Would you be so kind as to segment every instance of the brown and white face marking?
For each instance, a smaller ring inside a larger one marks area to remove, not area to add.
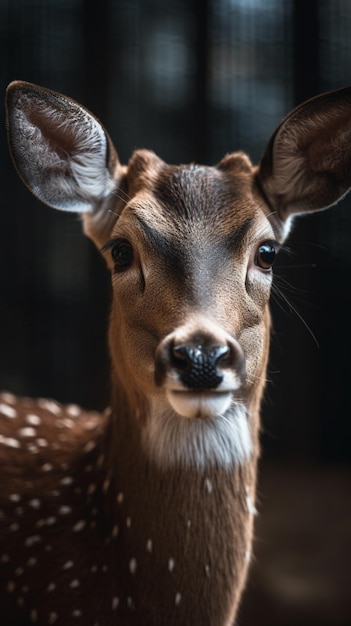
[[[132,395],[143,393],[149,403],[149,422],[144,432],[145,443],[158,460],[171,462],[181,457],[188,463],[195,459],[184,442],[194,441],[193,447],[203,451],[197,455],[197,463],[216,461],[226,464],[241,461],[252,453],[248,418],[256,381],[260,376],[266,361],[268,302],[272,277],[271,268],[278,246],[273,228],[253,188],[252,167],[247,158],[240,154],[228,156],[215,167],[185,166],[175,167],[166,165],[152,153],[142,151],[135,154],[129,165],[126,189],[130,199],[120,214],[103,249],[112,270],[113,298],[110,333],[110,343],[115,370]]]

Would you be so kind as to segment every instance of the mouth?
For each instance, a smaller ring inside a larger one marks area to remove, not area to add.
[[[232,401],[234,390],[224,390],[220,391],[210,390],[193,390],[167,389],[167,397],[170,404],[176,413],[184,417],[190,418],[207,419],[222,415],[227,411]]]

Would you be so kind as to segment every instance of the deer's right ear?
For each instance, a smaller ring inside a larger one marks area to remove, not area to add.
[[[260,185],[271,207],[284,222],[292,214],[309,212],[326,208],[334,204],[344,196],[351,186],[351,87],[342,89],[317,96],[295,108],[282,122],[273,135],[262,158],[257,174]]]
[[[93,231],[92,223],[98,231],[111,217],[104,206],[104,202],[118,186],[118,181],[123,174],[124,169],[119,163],[116,152],[109,137],[101,124],[90,112],[74,101],[58,93],[21,81],[15,81],[8,86],[6,100],[8,135],[12,158],[20,176],[29,189],[43,202],[56,209],[88,214],[85,219],[86,230],[92,238],[99,239]]]

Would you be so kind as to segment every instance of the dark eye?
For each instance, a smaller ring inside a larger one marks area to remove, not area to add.
[[[103,248],[103,252],[109,249],[111,252],[111,256],[113,260],[115,268],[114,268],[116,272],[122,271],[128,268],[132,265],[134,258],[134,254],[132,245],[125,239],[116,239],[107,243]]]
[[[256,253],[255,260],[255,264],[259,267],[264,270],[270,270],[272,267],[276,258],[277,252],[277,246],[272,242],[265,242],[259,246]]]

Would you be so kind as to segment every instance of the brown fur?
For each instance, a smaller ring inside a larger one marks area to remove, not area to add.
[[[135,152],[127,167],[120,166],[112,143],[101,125],[89,112],[64,96],[18,81],[10,86],[7,98],[10,148],[22,179],[37,196],[52,207],[84,213],[84,230],[103,251],[112,274],[113,294],[109,330],[111,361],[111,408],[101,415],[47,401],[18,400],[9,394],[0,395],[0,592],[12,618],[22,623],[105,626],[230,626],[234,621],[247,573],[252,543],[257,459],[259,455],[259,409],[265,382],[270,327],[269,302],[271,274],[259,257],[262,245],[279,246],[289,232],[289,215],[301,209],[301,197],[309,198],[305,211],[324,207],[331,197],[334,201],[350,186],[340,148],[347,136],[349,89],[315,100],[295,110],[276,131],[258,168],[253,168],[246,154],[227,155],[216,167],[167,165],[148,150]],[[298,148],[307,129],[320,155],[328,119],[335,147],[333,167],[342,179],[335,184],[325,173],[325,194],[308,197],[315,186],[313,166],[304,170]],[[223,349],[215,364],[218,381],[191,387],[179,375],[188,366],[179,345],[207,359],[219,347]],[[116,242],[125,241],[134,254],[121,270]],[[285,181],[289,179],[288,202],[284,205]],[[229,404],[216,404],[220,396],[229,397]],[[324,135],[319,134],[318,118],[322,119]],[[0,610],[1,623],[6,624],[6,612]]]

